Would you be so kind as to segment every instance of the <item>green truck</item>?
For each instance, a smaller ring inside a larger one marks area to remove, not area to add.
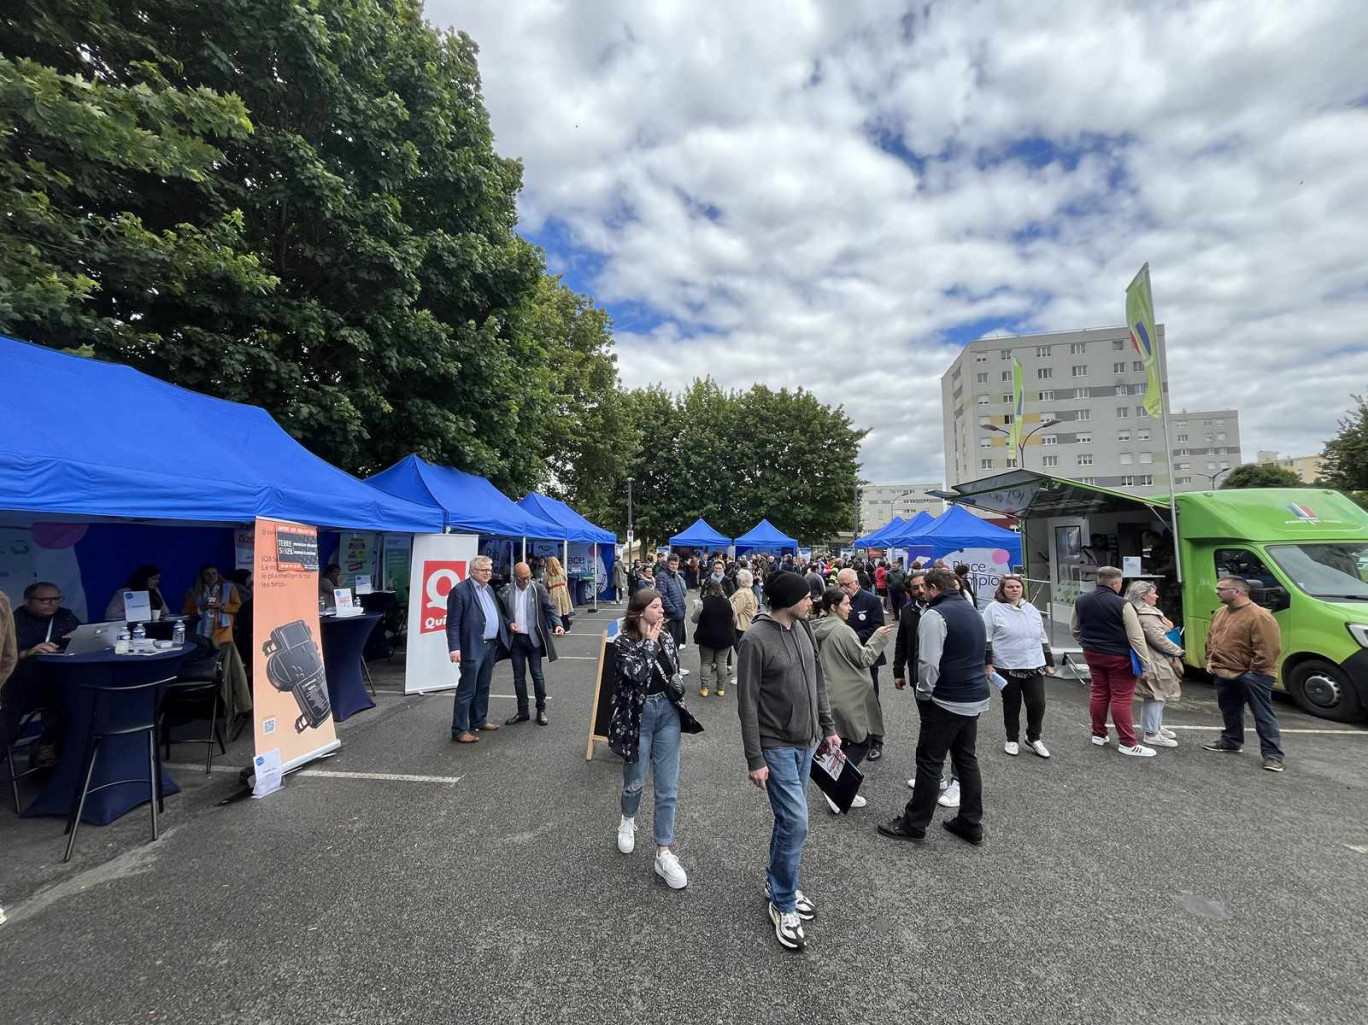
[[[1356,721],[1368,713],[1368,513],[1340,492],[1317,488],[1237,489],[1176,494],[1177,547],[1168,497],[1143,498],[1026,470],[1015,470],[961,485],[944,495],[948,500],[1016,520],[1022,533],[1026,576],[1049,588],[1042,605],[1058,639],[1078,592],[1092,587],[1097,566],[1111,563],[1158,584],[1163,611],[1183,626],[1188,664],[1203,668],[1205,643],[1213,612],[1220,606],[1214,588],[1219,577],[1238,576],[1250,582],[1252,599],[1272,611],[1283,635],[1278,682],[1306,712],[1337,721]]]

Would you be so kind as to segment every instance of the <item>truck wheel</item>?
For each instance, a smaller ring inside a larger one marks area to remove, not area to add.
[[[1300,663],[1289,673],[1288,688],[1299,706],[1310,714],[1340,722],[1354,722],[1363,717],[1363,708],[1355,688],[1338,667],[1324,660],[1312,659]]]

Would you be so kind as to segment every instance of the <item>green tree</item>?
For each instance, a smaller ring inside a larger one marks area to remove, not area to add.
[[[1239,465],[1230,471],[1220,483],[1220,489],[1258,488],[1269,487],[1297,487],[1306,486],[1294,471],[1273,465],[1252,463]]]
[[[1325,445],[1319,482],[1333,488],[1348,492],[1368,490],[1368,403],[1363,396],[1353,396],[1355,407],[1340,421],[1338,434]]]

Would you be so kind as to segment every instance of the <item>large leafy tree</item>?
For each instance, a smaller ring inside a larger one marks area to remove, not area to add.
[[[1221,482],[1219,488],[1226,489],[1275,487],[1297,487],[1306,486],[1294,471],[1274,465],[1250,463],[1235,467]]]
[[[1349,492],[1360,492],[1368,490],[1368,403],[1363,396],[1354,396],[1355,407],[1340,421],[1338,434],[1324,446],[1324,458],[1319,481],[1330,487]]]

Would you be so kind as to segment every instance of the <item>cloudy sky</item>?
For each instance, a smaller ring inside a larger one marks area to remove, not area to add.
[[[1166,324],[1174,408],[1238,407],[1246,460],[1262,447],[1297,455],[1318,451],[1356,392],[1368,392],[1368,23],[1361,0],[969,3],[704,2],[700,0],[427,0],[429,20],[468,31],[480,46],[484,89],[500,152],[525,161],[521,231],[546,249],[551,266],[613,313],[624,382],[680,385],[706,373],[731,386],[805,384],[872,430],[862,456],[871,480],[941,476],[943,462],[938,379],[963,343],[992,332],[1023,333],[1121,324],[1124,288],[1143,261],[1151,262],[1157,315]]]

